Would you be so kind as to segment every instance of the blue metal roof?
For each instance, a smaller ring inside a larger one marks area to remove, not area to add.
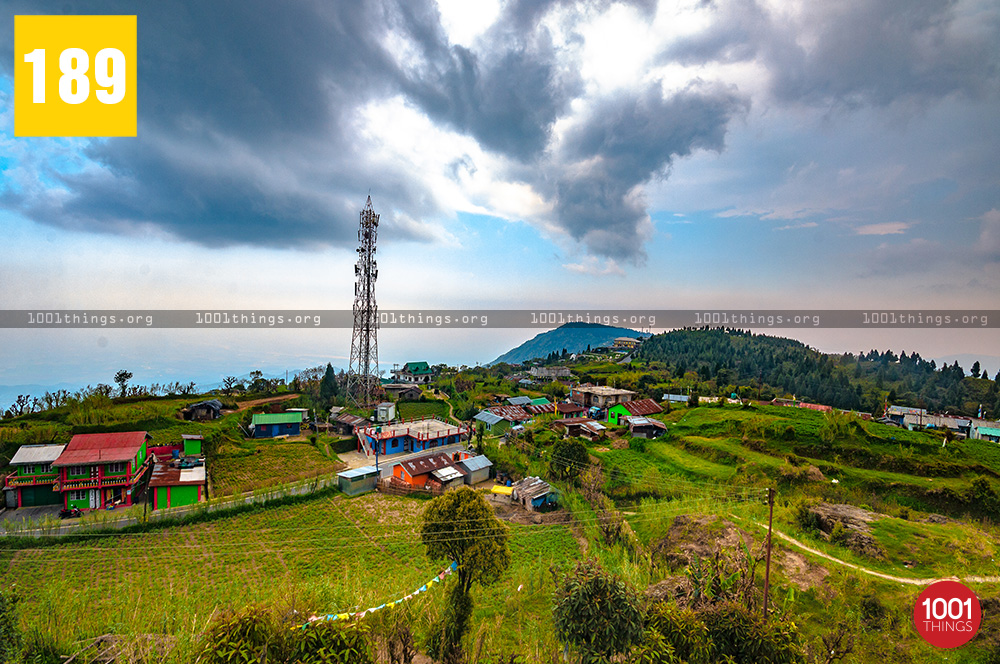
[[[378,473],[378,469],[374,466],[366,466],[358,468],[351,469],[338,473],[338,477],[345,477],[351,479]]]
[[[473,417],[474,419],[482,421],[491,426],[500,422],[505,419],[493,413],[486,411],[482,411]]]
[[[522,396],[518,397],[511,397],[506,400],[510,405],[517,406],[527,405],[532,403],[531,398],[526,396]]]
[[[471,472],[489,467],[493,465],[491,461],[484,455],[481,455],[462,460],[457,462]]]

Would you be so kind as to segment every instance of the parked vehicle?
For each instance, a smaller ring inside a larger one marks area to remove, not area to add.
[[[68,509],[64,509],[59,512],[59,517],[64,519],[67,518],[79,518],[83,516],[82,511],[78,508],[74,508]]]

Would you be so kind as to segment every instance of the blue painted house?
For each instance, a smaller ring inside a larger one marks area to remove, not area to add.
[[[251,431],[254,438],[270,438],[283,435],[294,436],[299,434],[303,415],[299,412],[286,412],[288,413],[264,414],[254,414],[252,418]]]
[[[358,442],[358,451],[370,456],[377,451],[379,455],[386,455],[418,452],[468,440],[469,430],[468,426],[448,424],[433,417],[414,420],[406,420],[378,426],[370,426],[357,430]]]

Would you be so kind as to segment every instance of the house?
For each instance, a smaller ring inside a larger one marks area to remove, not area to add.
[[[537,397],[530,400],[530,405],[547,405],[551,404],[548,398],[544,397]]]
[[[546,482],[537,477],[527,477],[513,484],[511,496],[512,501],[520,504],[528,510],[533,512],[546,506],[556,504],[557,500],[550,485]]]
[[[376,407],[375,418],[378,423],[391,422],[396,417],[396,408],[394,402],[381,402]]]
[[[441,478],[448,478],[448,483],[455,480],[453,473],[438,473],[438,476],[434,476],[434,472],[447,468],[454,469],[455,461],[451,455],[439,452],[405,460],[394,465],[392,471],[392,476],[401,480],[414,487],[423,488],[432,478],[436,481],[443,484]],[[462,477],[460,471],[455,470],[459,473],[458,478]]]
[[[643,400],[629,401],[614,405],[608,409],[607,422],[614,424],[621,424],[621,419],[625,417],[634,416],[646,416],[663,412],[662,407],[651,399],[641,399]]]
[[[507,399],[507,403],[512,406],[524,406],[532,403],[532,399],[527,396],[519,396],[517,397],[511,397]]]
[[[351,414],[342,412],[337,415],[332,423],[336,432],[345,436],[351,436],[355,435],[356,429],[362,427],[369,425],[370,423],[366,418]]]
[[[422,391],[419,385],[403,383],[389,383],[382,386],[386,394],[400,401],[412,401],[417,400],[422,396]]]
[[[535,381],[528,378],[522,378],[517,381],[520,386],[526,387],[530,386],[535,385]]]
[[[991,441],[991,442],[1000,443],[1000,428],[980,426],[977,426],[973,437],[977,439]]]
[[[146,431],[133,432],[76,434],[51,466],[59,472],[56,487],[64,496],[64,508],[94,509],[133,504],[152,463],[152,456],[148,454],[147,445],[152,438]]]
[[[14,497],[9,506],[28,507],[63,504],[63,495],[54,489],[59,472],[52,468],[52,464],[63,452],[65,445],[49,444],[47,445],[22,445],[11,459],[9,465],[14,470],[4,480],[4,490],[12,493]]]
[[[577,417],[573,418],[568,418],[558,419],[552,422],[552,428],[569,436],[577,437],[575,436],[583,437],[591,441],[602,439],[606,436],[607,428],[601,423],[589,418]]]
[[[680,403],[685,404],[689,401],[689,396],[685,395],[675,394],[663,394],[661,401],[665,401],[671,403]]]
[[[424,384],[430,383],[433,378],[433,371],[430,367],[427,362],[408,362],[400,369],[392,371],[398,383]]]
[[[182,417],[186,420],[200,421],[217,419],[221,417],[222,413],[222,403],[217,399],[213,399],[191,404],[181,410]]]
[[[480,421],[484,423],[484,429],[488,431],[492,430],[492,427],[500,422],[505,421],[504,418],[485,410],[480,412],[474,416],[474,420]]]
[[[206,467],[202,459],[186,459],[183,460],[158,461],[154,464],[149,482],[149,490],[153,510],[192,505],[199,503],[207,498],[207,476]]]
[[[298,412],[286,412],[269,414],[261,413],[252,415],[251,431],[254,439],[265,438],[272,438],[278,436],[294,436],[300,433],[302,421],[302,415]]]
[[[379,478],[379,470],[374,466],[367,466],[359,468],[351,469],[338,473],[338,485],[340,490],[347,495],[352,496],[358,495],[374,490]]]
[[[560,403],[556,405],[556,410],[561,416],[565,417],[582,416],[581,414],[586,412],[587,409],[575,403]]]
[[[633,437],[648,439],[656,438],[662,435],[666,432],[666,425],[658,420],[642,416],[630,416],[622,418],[629,429],[630,433]]]
[[[529,370],[529,374],[536,378],[550,379],[553,380],[560,378],[569,378],[571,375],[570,368],[559,366],[554,367],[533,367]]]
[[[470,430],[466,425],[452,425],[431,417],[407,420],[376,426],[370,425],[357,429],[358,443],[358,451],[370,456],[376,453],[383,455],[418,452],[467,440]]]
[[[615,350],[632,350],[638,347],[643,339],[628,337],[618,337],[613,340],[612,347]]]
[[[465,484],[474,485],[489,479],[491,474],[492,462],[484,455],[479,455],[458,461],[457,464],[460,468],[466,471],[464,477]]]
[[[636,392],[605,386],[576,386],[570,389],[570,400],[584,407],[608,408],[614,405],[632,400],[636,396]]]

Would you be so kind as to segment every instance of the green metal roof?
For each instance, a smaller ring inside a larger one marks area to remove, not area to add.
[[[548,399],[544,397],[540,397],[531,399],[531,405],[545,405],[551,403]]]
[[[995,436],[1000,436],[1000,428],[986,427],[978,427],[978,431],[980,435],[987,435],[997,437]]]
[[[428,374],[432,372],[427,362],[409,362],[404,365],[404,370],[412,374]]]
[[[298,412],[292,412],[288,413],[264,414],[254,414],[252,420],[252,425],[265,424],[290,424],[302,422],[302,414]]]

